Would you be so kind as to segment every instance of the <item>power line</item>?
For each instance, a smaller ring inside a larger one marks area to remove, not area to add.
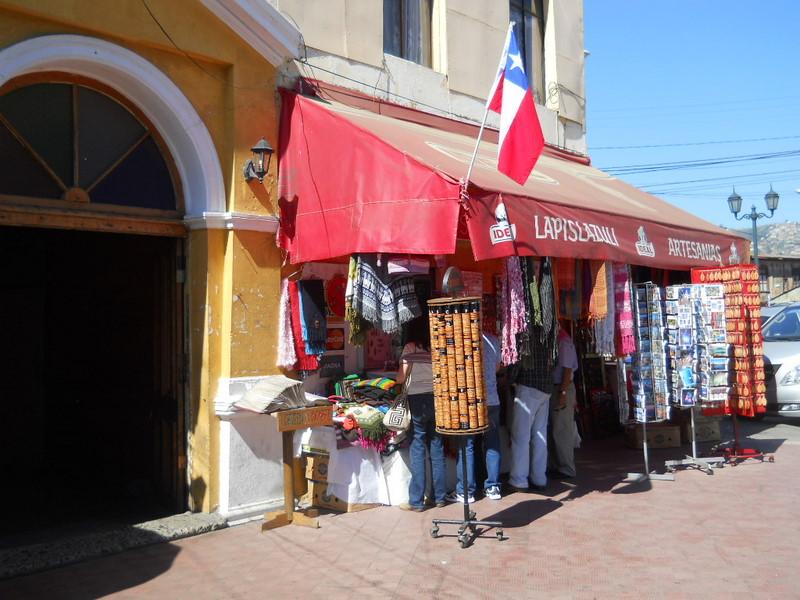
[[[637,186],[641,189],[645,189],[663,187],[670,187],[678,185],[702,182],[715,181],[727,181],[737,179],[752,177],[761,177],[769,175],[792,173],[800,173],[800,170],[796,169],[792,169],[788,170],[784,170],[728,176],[726,177],[717,177],[678,181],[656,183]]]
[[[670,170],[675,170],[723,165],[732,163],[784,158],[800,155],[800,150],[790,150],[764,154],[739,155],[688,161],[680,161],[661,163],[644,163],[606,167],[600,169],[615,175],[626,174],[636,174]]]
[[[592,147],[592,150],[618,150],[637,149],[658,148],[675,147],[696,146],[720,144],[747,143],[751,142],[770,141],[793,139],[799,139],[800,135],[754,138],[743,139],[723,140],[696,142],[670,143],[662,144],[639,145],[619,146],[598,146]]]

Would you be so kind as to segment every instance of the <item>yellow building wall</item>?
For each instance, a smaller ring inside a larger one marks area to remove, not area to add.
[[[51,34],[76,34],[96,37],[127,48],[154,64],[180,88],[202,119],[218,152],[225,184],[228,210],[263,215],[277,215],[275,175],[277,159],[273,159],[270,172],[263,184],[245,183],[241,174],[244,161],[250,157],[249,148],[263,136],[276,148],[279,110],[275,89],[276,69],[195,0],[125,0],[103,1],[81,0],[0,0],[0,48],[34,37]],[[280,257],[272,234],[200,230],[190,233],[188,245],[188,290],[190,393],[189,451],[192,510],[212,511],[218,502],[219,426],[213,406],[220,378],[274,373]],[[170,34],[171,42],[165,35],[159,25]]]

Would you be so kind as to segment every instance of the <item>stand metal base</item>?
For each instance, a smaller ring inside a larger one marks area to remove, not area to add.
[[[653,472],[648,474],[646,473],[633,473],[629,472],[623,482],[628,483],[636,483],[648,480],[654,480],[673,481],[675,480],[674,475],[668,473],[666,474],[661,474]]]
[[[486,521],[476,520],[476,513],[470,510],[469,501],[469,494],[465,493],[463,503],[463,511],[464,518],[460,520],[456,519],[433,519],[430,533],[433,538],[440,538],[439,529],[439,524],[459,525],[458,532],[458,539],[462,548],[468,547],[474,539],[481,535],[482,531],[477,530],[476,527],[481,526],[488,528],[496,528],[495,534],[499,542],[504,539],[503,530],[503,523],[496,521]],[[465,492],[468,479],[467,474],[466,438],[462,436],[460,443],[460,447],[462,470],[462,480]]]
[[[747,460],[758,460],[762,462],[774,462],[775,459],[773,454],[767,454],[755,449],[734,447],[735,448],[725,448],[723,451],[725,461],[732,466],[735,466]]]
[[[505,540],[501,522],[493,521],[484,521],[475,519],[476,514],[469,510],[469,505],[465,501],[465,509],[468,513],[469,519],[460,520],[456,519],[433,519],[430,533],[433,538],[441,537],[439,530],[439,524],[459,525],[458,532],[458,539],[462,548],[468,547],[474,539],[480,536],[482,532],[476,529],[477,526],[482,526],[488,528],[496,528],[495,535],[498,541]]]
[[[686,455],[685,459],[671,460],[665,461],[665,467],[669,473],[674,473],[677,468],[682,467],[696,468],[703,471],[709,475],[713,475],[712,468],[721,468],[725,461],[725,457],[712,457],[702,458]]]

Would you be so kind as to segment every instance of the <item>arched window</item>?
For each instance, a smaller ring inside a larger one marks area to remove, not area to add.
[[[157,133],[135,109],[127,106],[101,85],[85,81],[70,80],[66,76],[46,82],[12,82],[0,92],[0,153],[3,163],[0,173],[0,198],[16,197],[66,201],[70,203],[124,207],[173,212],[181,210],[174,177]]]

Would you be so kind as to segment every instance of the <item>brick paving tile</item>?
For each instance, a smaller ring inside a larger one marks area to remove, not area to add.
[[[440,525],[441,539],[430,538],[431,518],[460,518],[462,508],[455,505],[414,514],[386,506],[358,513],[323,516],[321,530],[290,526],[262,534],[257,522],[170,543],[146,547],[0,582],[0,598],[152,598],[178,600],[273,598],[379,598],[383,599],[546,598],[800,598],[800,579],[795,575],[800,523],[795,514],[800,484],[800,443],[780,443],[774,464],[747,463],[714,471],[712,477],[698,471],[679,471],[674,482],[621,483],[624,473],[641,469],[641,452],[621,448],[618,440],[587,442],[578,457],[579,478],[552,483],[545,494],[507,493],[500,501],[480,500],[473,507],[480,519],[504,521],[505,541],[498,542],[491,531],[464,550],[454,538],[457,526]],[[664,450],[651,453],[651,466],[681,453]]]

